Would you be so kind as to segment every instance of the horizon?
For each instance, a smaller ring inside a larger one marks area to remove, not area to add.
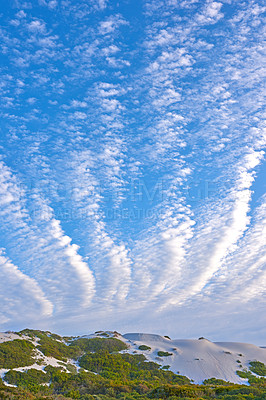
[[[41,0],[35,1],[11,0],[1,6],[1,51],[0,212],[1,225],[0,232],[1,300],[0,329],[21,330],[23,326],[36,326],[42,330],[78,332],[89,326],[91,331],[111,326],[120,331],[164,332],[171,337],[195,337],[200,336],[265,345],[266,235],[266,140],[263,103],[265,94],[263,42],[265,8],[261,1],[211,0],[124,0],[115,2],[110,0]]]

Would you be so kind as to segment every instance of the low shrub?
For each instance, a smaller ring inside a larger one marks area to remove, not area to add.
[[[165,357],[173,355],[173,353],[171,353],[163,351],[158,351],[157,354],[159,357]]]
[[[148,350],[152,350],[150,349],[152,348],[146,345],[141,345],[137,348],[140,350],[144,350],[144,351]]]

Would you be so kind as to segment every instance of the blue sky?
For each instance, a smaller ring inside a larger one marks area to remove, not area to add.
[[[263,97],[265,90],[263,5],[263,1],[146,0],[139,1],[83,0],[8,0],[1,5],[1,60],[0,203],[1,228],[0,263],[1,329],[44,328],[67,334],[77,334],[100,329],[114,329],[122,332],[137,331],[168,334],[176,338],[208,337],[212,340],[241,340],[265,345],[266,230],[265,159],[266,134],[263,119]]]

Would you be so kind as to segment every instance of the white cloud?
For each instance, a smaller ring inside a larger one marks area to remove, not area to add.
[[[251,192],[250,188],[254,180],[254,174],[252,170],[260,163],[263,157],[263,152],[251,151],[243,160],[243,164],[239,166],[238,171],[239,178],[236,181],[236,187],[231,192],[224,205],[218,203],[215,209],[215,213],[212,217],[209,211],[208,223],[205,219],[202,226],[198,226],[197,234],[195,234],[195,242],[192,243],[191,254],[187,261],[191,266],[191,276],[189,280],[189,287],[187,287],[177,295],[173,296],[172,303],[176,302],[181,304],[186,300],[197,294],[202,292],[205,287],[217,271],[221,269],[228,255],[235,252],[238,247],[238,243],[247,229],[251,219],[248,215],[249,207],[249,203],[251,199]],[[197,269],[194,277],[192,267],[197,262]]]
[[[87,114],[83,112],[77,111],[73,114],[73,118],[76,119],[81,120],[85,120],[87,118]]]
[[[10,21],[10,24],[13,26],[18,27],[20,25],[20,21],[15,19],[14,19]]]
[[[101,103],[104,110],[106,110],[108,112],[112,111],[110,112],[121,110],[125,109],[124,108],[121,104],[117,99],[113,99],[103,98]]]
[[[85,101],[73,100],[71,102],[71,106],[75,108],[86,108],[88,105]]]
[[[108,0],[98,0],[99,8],[102,10],[106,8],[108,3]]]
[[[28,97],[27,102],[31,105],[32,105],[36,103],[37,99],[33,97],[29,98]]]
[[[109,98],[115,96],[121,96],[127,93],[127,92],[131,89],[122,87],[119,85],[105,82],[101,82],[97,85],[96,86],[96,91],[97,96],[102,97],[107,97]]]
[[[125,66],[129,67],[131,65],[129,61],[127,60],[122,59],[118,58],[110,57],[108,57],[106,58],[108,62],[110,67],[117,68],[123,68]]]
[[[214,290],[215,287],[219,287],[219,284],[223,284],[226,295],[231,299],[237,301],[241,300],[242,302],[247,303],[252,299],[255,299],[263,295],[265,291],[265,261],[266,251],[264,239],[266,226],[265,211],[265,195],[261,200],[261,205],[257,208],[253,214],[252,224],[241,242],[235,252],[234,252],[227,257],[224,269],[222,274],[216,278],[210,290]],[[245,297],[242,298],[243,291],[241,289],[245,286]]]
[[[58,4],[57,0],[38,0],[39,4],[39,5],[43,6],[47,6],[48,8],[52,9],[56,8]]]
[[[16,13],[16,17],[19,18],[25,18],[26,17],[26,13],[22,10],[20,10],[20,11]]]
[[[219,12],[222,6],[222,3],[216,2],[210,2],[212,3],[208,4],[206,11],[206,15],[212,17],[212,18],[217,17],[217,15]]]
[[[198,14],[196,17],[196,18],[199,23],[206,24],[211,24],[215,23],[225,16],[220,12],[222,5],[222,3],[213,1],[215,2],[210,2],[206,7],[202,14]]]
[[[110,46],[103,48],[102,51],[105,56],[109,56],[114,54],[120,51],[120,49],[115,45],[110,45]]]
[[[45,292],[49,299],[53,304],[55,312],[63,311],[64,307],[70,310],[71,306],[75,306],[81,305],[84,307],[88,305],[94,293],[94,279],[87,265],[78,253],[78,246],[71,244],[71,238],[64,234],[60,226],[60,222],[54,218],[53,211],[36,189],[32,191],[31,195],[34,208],[30,216],[26,206],[26,202],[25,191],[17,185],[16,179],[5,165],[1,162],[0,201],[0,210],[1,218],[5,226],[7,238],[17,241],[17,245],[15,250],[16,256],[20,258],[23,269],[29,278],[37,281],[41,289]],[[32,157],[32,169],[36,161]]]
[[[93,260],[93,267],[97,285],[97,301],[100,303],[112,302],[114,300],[120,302],[127,296],[129,289],[132,262],[129,256],[129,252],[123,243],[116,244],[117,239],[108,234],[106,224],[103,219],[104,214],[101,206],[102,198],[99,192],[100,185],[97,179],[91,172],[96,168],[102,165],[103,161],[110,170],[110,180],[115,169],[120,167],[114,157],[120,155],[114,148],[114,152],[98,156],[89,152],[74,153],[72,159],[69,163],[68,176],[71,177],[72,187],[72,203],[79,212],[83,222],[86,243],[85,248],[89,248],[89,258]],[[105,274],[101,274],[104,267]]]
[[[57,0],[52,0],[48,2],[48,8],[53,9],[57,7],[58,5],[58,4]]]
[[[46,31],[46,27],[44,22],[40,20],[36,19],[34,20],[28,24],[28,27],[29,31],[39,33],[44,33]]]
[[[122,16],[118,14],[119,15],[113,15],[109,17],[104,21],[101,22],[99,28],[99,33],[102,35],[106,35],[115,32],[119,27],[124,25],[128,25],[128,23]]]
[[[160,99],[156,98],[157,99],[153,100],[153,105],[156,107],[166,107],[177,102],[181,101],[181,97],[180,93],[179,93],[173,89],[167,89],[163,95]]]
[[[2,248],[0,251],[0,255],[1,277],[0,281],[1,293],[0,297],[1,299],[1,321],[3,322],[10,323],[11,319],[15,318],[18,324],[18,320],[22,323],[32,323],[43,318],[52,316],[53,310],[53,305],[46,297],[36,281],[21,272],[6,256]]]
[[[93,276],[87,264],[83,261],[81,256],[76,252],[79,250],[79,246],[71,243],[72,239],[68,236],[64,234],[59,221],[52,217],[51,224],[51,232],[54,238],[58,240],[60,245],[64,250],[70,261],[70,265],[75,269],[80,279],[81,285],[84,292],[84,296],[82,306],[85,307],[89,306],[92,298],[94,294],[94,289],[95,285]],[[79,290],[78,286],[75,290]]]

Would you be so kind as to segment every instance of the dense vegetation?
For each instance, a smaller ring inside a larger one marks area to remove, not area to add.
[[[254,385],[248,386],[236,385],[225,382],[218,382],[212,381],[203,385],[181,384],[164,384],[159,380],[154,379],[153,383],[142,380],[126,380],[128,381],[107,379],[89,372],[82,371],[78,374],[72,374],[61,371],[53,367],[48,368],[46,381],[49,377],[51,383],[49,387],[43,384],[44,378],[39,372],[23,373],[14,375],[10,374],[9,381],[17,384],[18,388],[6,387],[0,383],[0,399],[25,400],[64,400],[68,399],[91,400],[149,400],[154,399],[177,400],[177,399],[188,400],[265,400],[266,396],[266,383],[264,378],[264,385]]]
[[[90,339],[84,338],[80,338],[76,340],[75,340],[71,343],[69,347],[72,348],[76,349],[80,349],[84,352],[94,352],[106,350],[110,353],[112,352],[116,352],[127,349],[127,347],[125,343],[115,338],[94,338]]]
[[[256,361],[251,361],[250,364],[250,370],[256,374],[260,376],[266,376],[266,367],[262,362]]]
[[[20,387],[26,388],[35,393],[39,391],[40,389],[40,385],[44,383],[48,383],[50,379],[49,375],[42,371],[34,369],[29,369],[28,371],[24,372],[17,371],[11,370],[6,373],[5,377],[5,381],[9,383],[9,384],[16,385]]]
[[[60,366],[56,367],[41,365],[42,370],[34,369],[29,369],[23,372],[14,370],[15,366],[30,365],[34,362],[34,344],[25,340],[17,340],[1,344],[0,359],[4,360],[5,366],[9,361],[9,370],[4,376],[5,381],[18,387],[6,387],[0,379],[0,399],[15,400],[68,400],[72,399],[87,400],[150,400],[154,399],[173,400],[266,400],[266,378],[262,377],[265,372],[266,367],[262,362],[250,362],[250,370],[239,371],[239,375],[247,379],[250,386],[238,385],[218,379],[213,378],[205,380],[202,385],[195,385],[187,378],[167,370],[168,366],[162,367],[156,363],[147,361],[144,355],[138,354],[118,353],[127,347],[124,343],[115,338],[96,338],[92,339],[80,338],[62,338],[49,332],[33,331],[28,330],[23,333],[37,341],[37,348],[47,355],[51,355],[60,360]],[[74,365],[67,362],[69,358],[76,359],[80,367],[78,372]]]
[[[7,369],[19,367],[28,366],[34,364],[34,350],[35,346],[31,343],[25,340],[16,339],[16,340],[5,342],[0,344],[0,368],[4,368]]]
[[[160,381],[162,383],[170,383],[189,384],[190,382],[188,378],[178,375],[177,375],[170,371],[161,370],[159,365],[153,362],[147,362],[144,355],[119,354],[110,354],[104,350],[97,353],[88,353],[82,356],[79,361],[79,365],[85,369],[96,373],[108,379],[123,381],[142,380],[148,382]]]

